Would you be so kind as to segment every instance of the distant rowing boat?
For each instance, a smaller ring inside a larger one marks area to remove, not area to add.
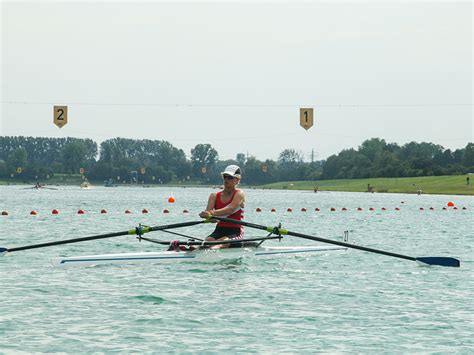
[[[34,189],[38,190],[41,189],[58,190],[57,188],[48,187],[44,185],[38,184],[37,182],[37,184],[31,187],[23,188],[26,189]]]
[[[311,255],[320,254],[331,251],[342,251],[348,249],[344,247],[332,246],[315,246],[313,247],[251,247],[216,249],[198,249],[191,251],[172,251],[152,252],[132,253],[93,255],[74,256],[68,257],[56,257],[51,260],[53,266],[58,267],[69,267],[86,266],[106,264],[136,264],[153,263],[186,262],[218,262],[223,260],[227,260],[250,257],[263,258],[270,258],[295,255]]]

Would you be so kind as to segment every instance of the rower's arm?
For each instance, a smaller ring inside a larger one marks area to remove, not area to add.
[[[208,218],[211,214],[211,209],[212,211],[215,206],[216,200],[216,193],[214,192],[215,193],[211,193],[208,199],[207,208],[198,215],[202,218]]]

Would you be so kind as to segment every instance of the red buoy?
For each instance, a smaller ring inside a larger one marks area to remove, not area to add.
[[[175,202],[175,198],[172,196],[171,195],[168,199],[169,204],[170,203],[174,203]]]
[[[454,206],[454,202],[450,201],[447,203],[448,208],[449,207],[453,207]]]
[[[320,208],[315,208],[315,211],[318,212],[320,211]]]
[[[287,208],[287,212],[292,212],[292,208]]]
[[[171,212],[167,209],[165,209],[164,208],[163,213],[166,213],[164,214]]]
[[[53,215],[55,215],[59,214],[59,210],[55,209],[53,209],[52,212]]]
[[[307,210],[307,209],[303,207],[304,208],[301,208],[302,213],[303,212],[306,212]]]
[[[125,214],[131,214],[132,212],[128,209],[126,209],[125,212]]]
[[[79,209],[77,213],[79,214],[83,214],[86,212],[82,209]]]
[[[8,211],[2,211],[1,214],[3,216],[8,216]]]
[[[37,211],[33,210],[30,212],[30,215],[37,215]]]
[[[100,213],[102,214],[106,214],[107,212],[107,210],[105,209],[101,209]]]
[[[396,206],[395,210],[398,211],[401,209],[397,207]]]
[[[344,207],[340,210],[343,211],[347,211],[347,208]]]
[[[259,208],[256,208],[256,212],[261,212],[262,211],[261,208],[257,207]]]
[[[277,209],[273,208],[272,207],[271,212],[276,212],[276,210]]]
[[[330,211],[336,211],[336,210],[333,206],[332,208],[331,206]]]
[[[143,214],[147,214],[149,212],[145,207],[142,211]]]
[[[369,211],[374,211],[375,210],[372,206],[371,208],[370,206]]]
[[[381,208],[382,211],[386,211],[386,208],[384,207]]]
[[[363,209],[360,207],[357,208],[358,211],[362,211]]]

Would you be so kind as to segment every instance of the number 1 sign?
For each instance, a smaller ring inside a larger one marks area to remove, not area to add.
[[[300,108],[300,125],[306,130],[307,130],[313,126],[313,108]]]

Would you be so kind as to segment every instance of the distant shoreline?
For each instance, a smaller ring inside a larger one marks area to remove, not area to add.
[[[394,178],[343,179],[337,180],[295,181],[280,182],[263,185],[242,185],[243,188],[250,189],[293,190],[302,190],[318,192],[323,191],[389,193],[422,194],[436,194],[459,195],[474,196],[474,183],[473,179],[469,178],[469,185],[467,178],[472,175],[456,175],[452,176],[441,176]],[[171,182],[166,184],[155,184],[133,185],[139,187],[158,187],[163,186],[183,188],[190,187],[200,187],[207,188],[212,187],[218,189],[219,185],[202,184],[196,183],[197,184]],[[67,179],[64,181],[54,178],[46,181],[39,181],[46,186],[80,186],[80,180],[74,181]],[[35,183],[30,183],[18,181],[10,181],[0,180],[0,185],[18,185],[33,186]],[[90,181],[91,186],[104,186],[104,182],[98,182]],[[114,186],[130,186],[132,185],[122,183]]]

